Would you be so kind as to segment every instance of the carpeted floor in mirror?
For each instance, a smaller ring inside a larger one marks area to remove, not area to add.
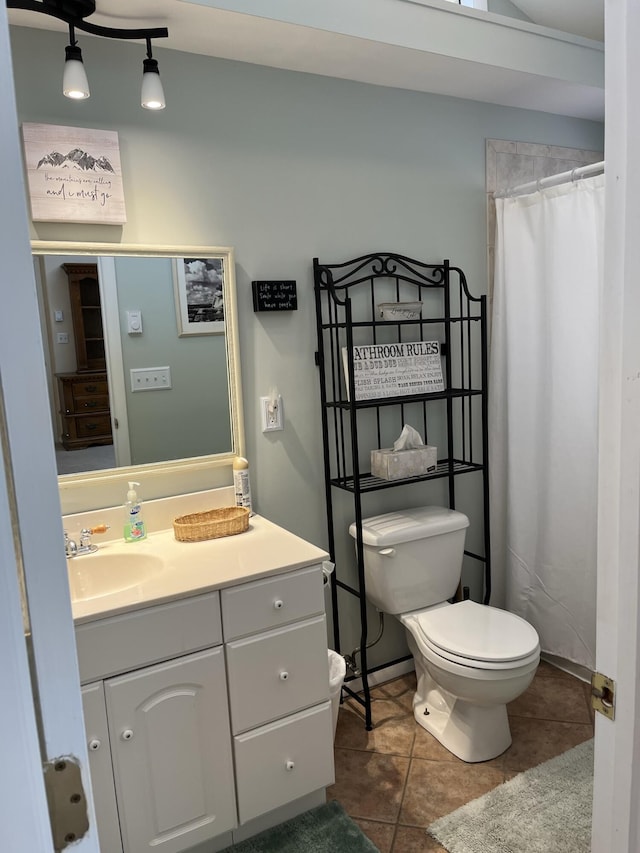
[[[354,700],[346,700],[340,708],[335,744],[336,782],[328,791],[328,800],[336,799],[381,853],[491,853],[483,838],[452,838],[439,820],[518,777],[517,785],[532,784],[545,789],[549,779],[559,777],[564,767],[539,768],[541,764],[571,751],[562,762],[568,763],[570,773],[581,772],[587,790],[583,799],[589,800],[590,744],[594,727],[588,685],[543,661],[529,689],[508,707],[513,743],[505,753],[492,761],[469,765],[447,752],[434,738],[414,722],[411,706],[416,677],[408,675],[372,689],[374,730],[365,732],[362,709]],[[567,848],[560,832],[561,817],[552,816],[544,853],[582,853],[582,846]],[[490,807],[507,812],[501,795],[518,794],[518,790],[505,786],[494,793],[502,798]],[[587,834],[591,815],[581,815],[577,822]],[[443,846],[426,832],[440,828],[439,836],[448,846]],[[534,853],[534,847],[514,848],[513,853]],[[488,799],[481,804],[483,813],[493,801]],[[537,776],[523,773],[537,767]],[[537,777],[548,771],[552,776]],[[572,751],[582,743],[583,749]],[[493,823],[491,833],[497,832]]]

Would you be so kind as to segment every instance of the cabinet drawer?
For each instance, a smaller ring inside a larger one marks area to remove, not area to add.
[[[90,397],[75,397],[75,413],[85,413],[109,411],[109,398],[105,395],[98,395]]]
[[[287,573],[223,590],[221,594],[224,634],[227,641],[309,617],[324,612],[324,601],[322,577],[322,566],[318,564],[295,572]]]
[[[323,616],[227,644],[229,691],[233,733],[238,733],[326,700],[329,695],[326,624]]]
[[[75,629],[80,678],[83,683],[119,673],[127,672],[143,665],[173,658],[192,651],[217,645],[222,642],[219,596],[217,592],[152,607],[79,625]]]
[[[93,436],[111,435],[111,423],[109,415],[89,416],[78,417],[76,421],[76,433],[78,437],[85,438],[90,438]]]
[[[328,702],[234,738],[237,781],[238,811],[241,824],[269,811],[334,782],[331,704]]]
[[[105,378],[99,380],[87,378],[80,381],[74,381],[72,386],[74,399],[96,395],[108,397],[108,384]]]

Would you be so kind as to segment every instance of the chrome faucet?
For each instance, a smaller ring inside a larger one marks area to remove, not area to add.
[[[67,559],[71,558],[75,556],[77,552],[77,545],[75,541],[70,539],[68,535],[67,531],[64,531],[64,540],[65,554]]]
[[[64,536],[65,554],[68,559],[73,557],[96,552],[98,550],[98,546],[92,543],[91,538],[93,534],[104,533],[109,529],[109,525],[103,524],[88,528],[82,528],[80,536],[80,544],[78,545],[74,540],[70,539],[66,531],[64,531]]]

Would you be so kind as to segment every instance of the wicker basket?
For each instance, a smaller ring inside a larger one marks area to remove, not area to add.
[[[182,542],[195,542],[224,537],[242,533],[248,529],[250,510],[245,507],[234,506],[204,511],[177,517],[173,523],[175,538]]]

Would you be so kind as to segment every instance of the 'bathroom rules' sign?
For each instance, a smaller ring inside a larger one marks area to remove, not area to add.
[[[353,359],[355,399],[362,400],[440,392],[444,389],[439,341],[418,341],[413,343],[377,344],[353,347]],[[348,364],[347,347],[342,350],[347,399],[349,399]]]

